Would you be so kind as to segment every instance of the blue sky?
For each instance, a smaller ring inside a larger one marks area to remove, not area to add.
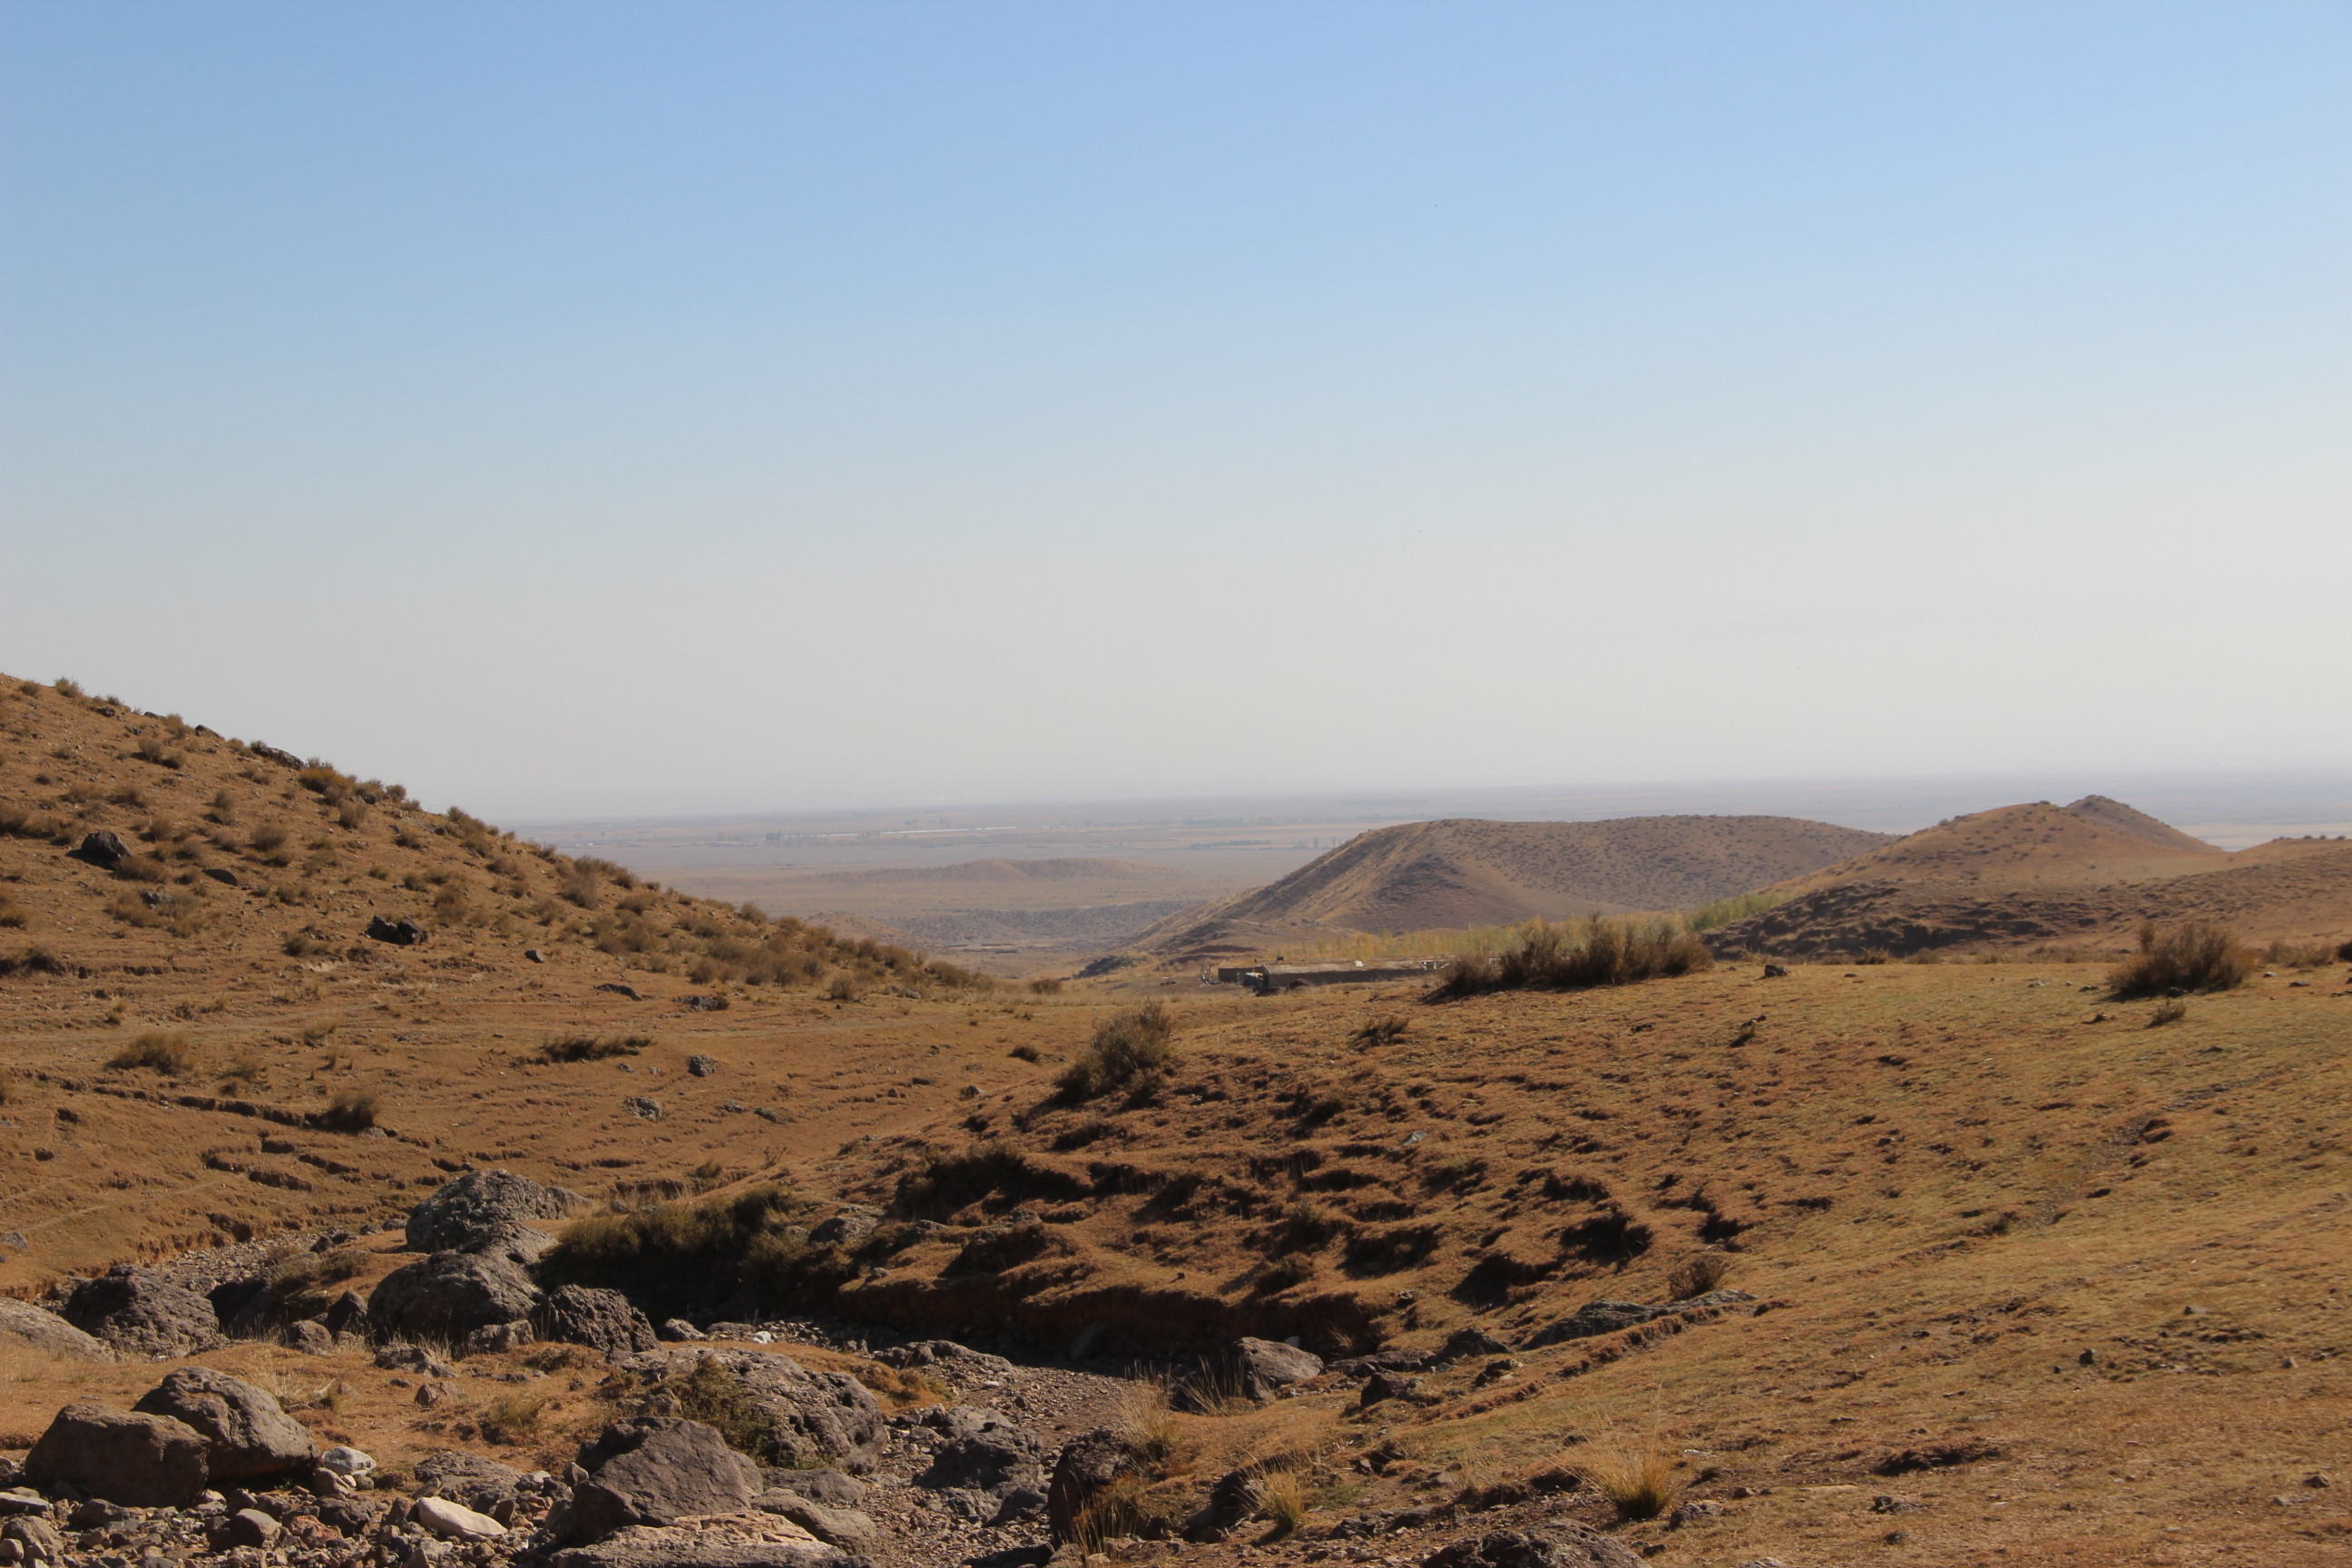
[[[2352,667],[2352,313],[2351,13],[2339,5],[105,5],[0,10],[0,669],[85,682],[508,816],[1624,779],[2352,764],[2342,673]]]

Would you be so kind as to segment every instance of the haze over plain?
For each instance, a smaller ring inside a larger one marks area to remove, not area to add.
[[[72,675],[506,818],[1210,793],[2073,769],[2342,768],[2346,625],[2347,159],[2340,88],[2352,27],[2340,7],[1066,6],[313,9],[17,5],[5,14],[6,541],[0,560],[0,666]]]

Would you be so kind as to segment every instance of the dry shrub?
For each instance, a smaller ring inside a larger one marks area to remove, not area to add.
[[[653,1038],[642,1036],[597,1037],[583,1036],[575,1036],[545,1042],[537,1055],[540,1061],[551,1065],[601,1060],[620,1056],[635,1056],[653,1045]]]
[[[1272,1537],[1278,1539],[1292,1535],[1304,1524],[1308,1511],[1307,1489],[1304,1478],[1296,1470],[1281,1470],[1267,1476],[1263,1481],[1260,1493],[1259,1514],[1270,1523]]]
[[[1644,1433],[1635,1437],[1610,1430],[1594,1445],[1591,1455],[1575,1467],[1576,1472],[1612,1506],[1620,1521],[1645,1521],[1659,1518],[1673,1508],[1680,1489],[1674,1473],[1674,1457],[1662,1441],[1654,1422]]]
[[[544,1391],[520,1389],[503,1394],[483,1408],[476,1417],[485,1441],[501,1445],[520,1445],[535,1439],[543,1415],[552,1396]]]
[[[1034,994],[1043,995],[1059,994],[1064,989],[1064,982],[1057,978],[1045,977],[1032,980],[1028,984],[1028,989]]]
[[[1166,1475],[1178,1453],[1180,1433],[1171,1404],[1169,1384],[1163,1381],[1148,1378],[1130,1385],[1122,1394],[1112,1425],[1139,1468],[1156,1479]]]
[[[1620,984],[1703,971],[1713,966],[1713,957],[1696,935],[1671,919],[1643,922],[1595,919],[1578,930],[1539,920],[1530,922],[1517,948],[1501,953],[1465,955],[1454,960],[1432,998],[1448,999],[1516,989],[1568,990]]]
[[[2257,968],[2257,956],[2223,926],[2207,922],[2188,922],[2159,934],[2152,925],[2141,929],[2139,952],[2113,968],[2108,977],[2114,995],[2120,1000],[2178,993],[2226,991],[2243,984]]]
[[[2270,966],[2307,970],[2321,967],[2330,963],[2338,951],[2326,942],[2294,942],[2275,939],[2266,945],[2261,955],[2263,963]]]
[[[1668,1277],[1667,1287],[1671,1300],[1686,1300],[1719,1289],[1730,1271],[1731,1260],[1727,1254],[1708,1250],[1680,1263]]]
[[[9,957],[0,957],[0,979],[20,973],[35,973],[58,974],[66,973],[68,966],[47,947],[34,943],[23,949],[18,954]]]
[[[2171,998],[2159,1003],[2152,1011],[2147,1026],[2151,1028],[2162,1026],[2180,1021],[2187,1016],[2189,1010],[2185,1000]]]
[[[360,1090],[344,1090],[332,1096],[326,1110],[319,1113],[316,1123],[323,1129],[349,1132],[364,1131],[376,1124],[380,1110],[379,1101],[374,1094]]]
[[[1361,1047],[1377,1047],[1390,1045],[1403,1037],[1411,1027],[1409,1020],[1401,1015],[1391,1014],[1369,1021],[1355,1031],[1351,1038]]]
[[[1100,1024],[1087,1051],[1055,1079],[1062,1099],[1068,1102],[1083,1101],[1114,1089],[1154,1082],[1174,1068],[1178,1056],[1171,1044],[1175,1020],[1161,1003],[1154,1002],[1139,1008],[1121,1011]]]
[[[106,1065],[118,1070],[152,1069],[174,1078],[189,1073],[194,1065],[194,1052],[187,1034],[151,1031],[140,1035],[119,1049]]]

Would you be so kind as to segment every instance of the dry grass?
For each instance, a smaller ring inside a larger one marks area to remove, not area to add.
[[[194,1055],[189,1037],[185,1033],[152,1031],[141,1034],[120,1048],[108,1059],[108,1067],[121,1070],[153,1069],[173,1078],[185,1076],[194,1066]]]
[[[1452,999],[1505,991],[1590,989],[1702,972],[1713,966],[1713,957],[1696,935],[1675,921],[1629,921],[1605,919],[1559,925],[1538,920],[1527,924],[1517,948],[1495,955],[1467,955],[1456,960],[1432,996],[1436,999]]]
[[[1278,1470],[1264,1478],[1260,1493],[1259,1515],[1271,1525],[1271,1538],[1281,1539],[1295,1533],[1304,1525],[1309,1510],[1308,1489],[1305,1479],[1297,1470]]]
[[[1055,1082],[1063,1101],[1080,1102],[1116,1089],[1144,1087],[1168,1073],[1179,1059],[1172,1045],[1175,1021],[1164,1005],[1155,1001],[1141,1007],[1118,1013],[1098,1026],[1086,1053],[1061,1073]]]
[[[354,1089],[340,1091],[331,1097],[327,1107],[319,1116],[319,1125],[331,1131],[349,1132],[363,1131],[376,1124],[380,1111],[379,1100],[373,1092]]]
[[[2228,991],[2243,984],[2258,967],[2258,957],[2225,927],[2205,922],[2188,922],[2160,933],[2152,925],[2142,928],[2139,952],[2112,969],[2107,979],[2114,996],[2120,1000],[2182,993]]]
[[[1727,1253],[1711,1251],[1699,1254],[1677,1266],[1668,1277],[1666,1289],[1670,1300],[1685,1300],[1721,1289],[1731,1271],[1733,1260]]]
[[[1611,1505],[1620,1521],[1638,1521],[1659,1518],[1673,1509],[1682,1489],[1675,1472],[1675,1455],[1664,1446],[1654,1418],[1645,1430],[1636,1436],[1608,1427],[1572,1468]]]

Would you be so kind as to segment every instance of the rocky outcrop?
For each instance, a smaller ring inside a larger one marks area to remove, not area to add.
[[[1047,1489],[1047,1521],[1053,1541],[1060,1543],[1078,1539],[1080,1521],[1094,1500],[1132,1466],[1132,1453],[1125,1437],[1113,1428],[1098,1427],[1081,1434],[1066,1445],[1057,1457]]]
[[[533,1317],[541,1339],[588,1345],[614,1357],[658,1349],[659,1340],[649,1319],[619,1291],[566,1284],[552,1291]]]
[[[1261,1402],[1276,1396],[1283,1389],[1319,1375],[1325,1368],[1321,1358],[1297,1347],[1262,1339],[1244,1337],[1234,1342],[1225,1360],[1240,1394]]]
[[[0,1340],[25,1345],[54,1355],[89,1362],[105,1363],[115,1360],[114,1352],[106,1343],[55,1314],[26,1301],[0,1296]]]
[[[207,1486],[206,1439],[202,1434],[169,1416],[122,1411],[86,1401],[61,1408],[23,1464],[26,1479],[39,1486],[71,1485],[95,1498],[131,1507],[178,1507],[193,1501]]]
[[[938,1493],[934,1503],[944,1511],[985,1522],[996,1519],[1015,1489],[1038,1490],[1045,1479],[1044,1446],[1036,1435],[997,1410],[985,1407],[943,1406],[924,1411],[922,1424],[941,1433],[945,1440],[934,1450],[931,1465],[913,1478],[914,1483]]]
[[[379,1333],[461,1344],[478,1331],[508,1324],[526,1323],[541,1300],[537,1287],[520,1268],[507,1260],[456,1251],[444,1251],[395,1270],[379,1282],[367,1301],[368,1318]]]
[[[1626,1546],[1582,1525],[1562,1520],[1523,1531],[1503,1531],[1453,1543],[1425,1558],[1423,1568],[1642,1568],[1643,1559]]]
[[[103,1276],[81,1281],[68,1296],[64,1313],[67,1321],[125,1354],[183,1356],[216,1348],[225,1342],[210,1300],[152,1269],[125,1264],[117,1266]]]
[[[503,1170],[474,1171],[447,1183],[415,1208],[405,1225],[408,1249],[420,1252],[472,1251],[509,1239],[510,1227],[523,1226],[527,1221],[560,1218],[586,1201],[568,1189],[551,1187]]]
[[[1664,1318],[1694,1314],[1711,1314],[1713,1310],[1754,1300],[1752,1294],[1734,1289],[1723,1289],[1661,1305],[1650,1305],[1599,1300],[1584,1303],[1572,1313],[1540,1329],[1526,1342],[1528,1350],[1638,1326]]]
[[[778,1436],[794,1448],[796,1464],[830,1461],[853,1474],[864,1473],[875,1468],[885,1426],[881,1406],[872,1392],[845,1373],[811,1372],[786,1356],[773,1352],[699,1348],[666,1348],[619,1358],[618,1369],[658,1380],[683,1375],[705,1362],[713,1362],[740,1383],[751,1404],[773,1421]]]
[[[589,1475],[572,1489],[571,1530],[575,1540],[593,1542],[631,1526],[667,1526],[687,1518],[744,1512],[753,1509],[755,1468],[730,1449],[716,1429],[700,1422],[673,1417],[646,1417],[614,1424],[582,1450],[577,1462]]]
[[[631,1527],[593,1545],[562,1551],[546,1559],[547,1568],[850,1568],[855,1560],[839,1549],[816,1541],[807,1531],[781,1517],[756,1513],[748,1516],[703,1520],[671,1527]]]
[[[438,1450],[417,1461],[413,1471],[424,1495],[438,1495],[487,1514],[517,1497],[524,1478],[520,1471],[485,1457],[457,1450]]]
[[[306,1428],[286,1413],[276,1398],[260,1388],[220,1371],[194,1365],[173,1372],[136,1403],[134,1412],[169,1417],[199,1433],[205,1439],[208,1477],[215,1486],[300,1471],[307,1475],[320,1449]]]

